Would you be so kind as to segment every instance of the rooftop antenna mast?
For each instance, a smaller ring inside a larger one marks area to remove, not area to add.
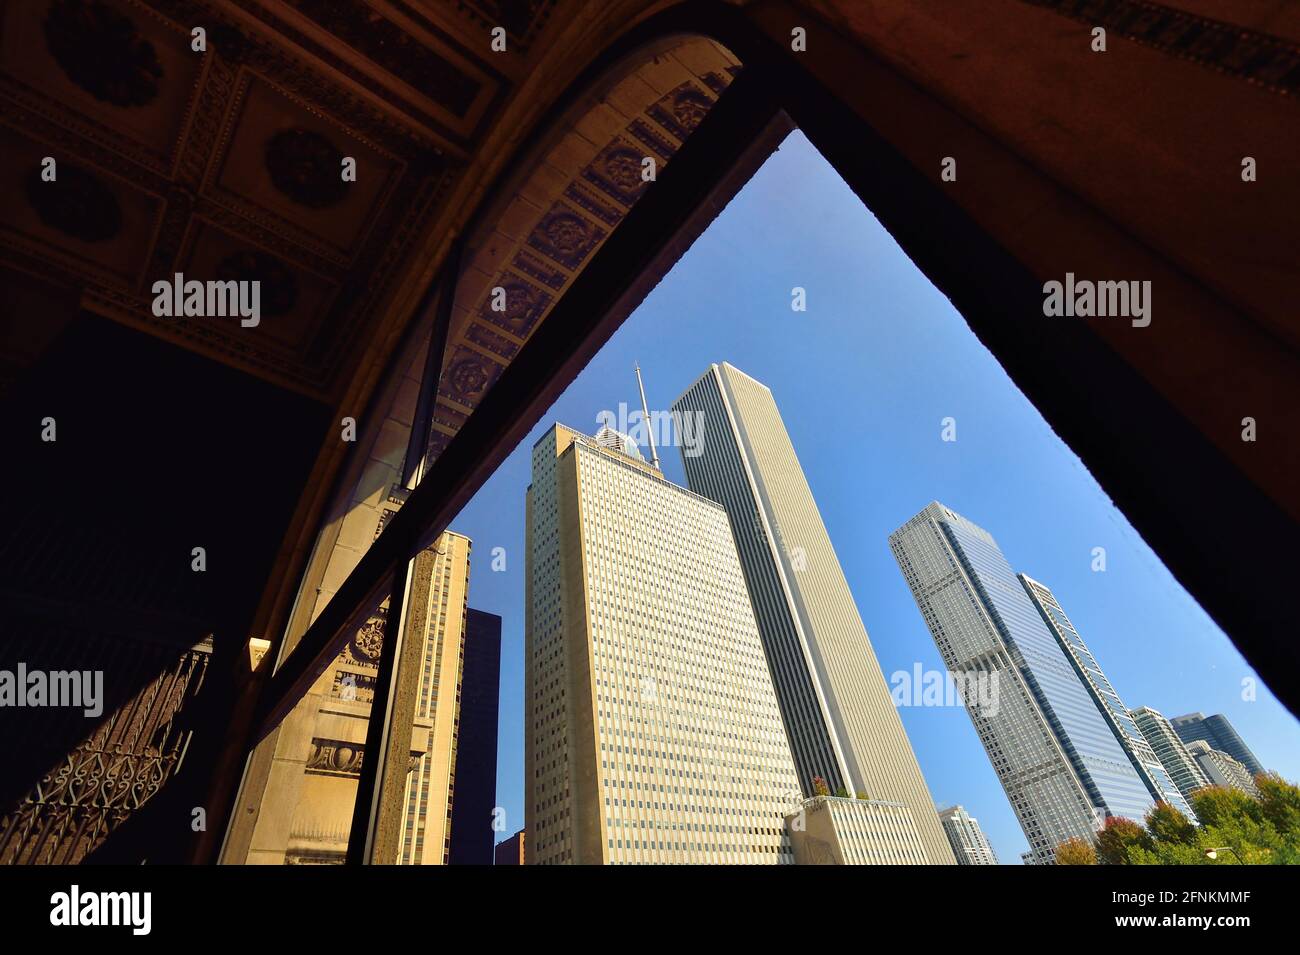
[[[661,470],[654,439],[652,421],[649,414],[639,363],[636,363],[635,370],[641,399],[647,438],[652,459],[653,467],[657,470]]]

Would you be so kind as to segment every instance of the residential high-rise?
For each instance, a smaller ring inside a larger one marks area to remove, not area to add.
[[[728,364],[714,365],[672,405],[678,421],[689,419],[699,440],[681,449],[690,488],[726,507],[804,794],[813,795],[812,778],[822,776],[832,791],[908,806],[931,864],[951,864],[955,862],[844,574],[769,388]]]
[[[974,705],[968,698],[966,709],[1027,837],[1034,862],[1052,862],[1056,846],[1073,837],[1091,838],[1107,816],[1122,816],[1141,821],[1154,802],[1071,664],[989,532],[936,502],[930,504],[890,536],[890,547],[949,671],[958,675],[981,674],[993,684],[992,702]]]
[[[557,424],[534,446],[527,502],[526,579],[526,838],[529,864],[596,863],[789,863],[794,860],[782,817],[799,786],[726,513],[720,506],[666,480],[657,469],[636,457]]]
[[[1227,754],[1245,767],[1252,777],[1265,771],[1263,766],[1234,728],[1225,715],[1217,714],[1207,717],[1198,712],[1172,718],[1170,722],[1174,730],[1185,744],[1197,740],[1203,740],[1212,748]]]
[[[1252,776],[1243,764],[1228,754],[1212,747],[1203,740],[1194,740],[1187,744],[1187,750],[1198,763],[1211,785],[1237,789],[1258,799],[1259,793]]]
[[[1190,753],[1167,719],[1160,712],[1148,707],[1139,707],[1130,711],[1130,714],[1183,795],[1189,798],[1193,792],[1210,784],[1198,762]]]
[[[1138,727],[1089,648],[1066,614],[1052,591],[1045,585],[1022,573],[1017,575],[1031,600],[1089,692],[1101,715],[1129,759],[1153,800],[1166,802],[1187,816],[1193,823],[1197,822],[1195,813]]]
[[[997,865],[998,861],[993,848],[977,822],[962,806],[958,805],[940,811],[938,815],[959,864],[966,865]]]
[[[450,864],[492,865],[495,831],[493,826],[496,804],[496,785],[501,636],[502,617],[469,607],[466,614],[457,751],[454,774],[454,794],[451,823]]]

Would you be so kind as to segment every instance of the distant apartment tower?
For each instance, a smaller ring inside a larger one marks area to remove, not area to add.
[[[494,825],[496,786],[500,660],[502,620],[499,616],[469,607],[466,612],[457,754],[453,783],[454,787],[449,864],[493,865]]]
[[[671,483],[643,459],[556,425],[534,446],[527,502],[526,685],[526,838],[529,864],[725,863],[782,864],[794,861],[783,816],[799,786],[726,513],[717,504]]]
[[[1202,739],[1212,748],[1227,754],[1245,767],[1252,777],[1266,770],[1234,728],[1225,715],[1218,714],[1207,717],[1198,712],[1172,718],[1170,722],[1174,730],[1185,744]]]
[[[700,440],[681,453],[690,489],[723,505],[728,513],[803,792],[813,796],[812,778],[822,776],[832,790],[908,806],[931,865],[955,862],[844,574],[772,394],[766,386],[726,363],[713,366],[672,405],[675,416],[693,416]]]
[[[1154,802],[1068,659],[989,532],[937,502],[930,504],[890,536],[890,547],[949,671],[957,675],[983,674],[996,689],[991,703],[981,706],[968,698],[967,711],[1024,831],[1034,863],[1051,863],[1057,846],[1072,837],[1091,838],[1107,816],[1122,816],[1141,821]]]
[[[494,853],[494,864],[499,866],[504,865],[525,865],[525,830],[521,830],[495,846]]]
[[[1091,651],[1066,614],[1052,591],[1045,585],[1021,573],[1018,577],[1030,598],[1087,689],[1103,718],[1130,761],[1153,800],[1166,802],[1184,814],[1194,823],[1198,821],[1193,810],[1140,730]]]
[[[1194,791],[1211,785],[1199,763],[1190,753],[1167,719],[1160,712],[1148,707],[1140,707],[1130,710],[1130,714],[1185,798],[1189,798]]]
[[[1237,789],[1253,797],[1258,798],[1259,792],[1255,784],[1253,777],[1243,764],[1226,753],[1215,749],[1203,740],[1195,740],[1187,744],[1187,750],[1197,762],[1205,774],[1211,785]]]
[[[940,811],[938,815],[945,833],[948,838],[958,863],[964,865],[998,865],[995,852],[976,820],[962,806],[958,805]]]

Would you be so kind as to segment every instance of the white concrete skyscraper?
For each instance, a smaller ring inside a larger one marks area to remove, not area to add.
[[[1227,753],[1215,749],[1203,740],[1194,740],[1186,745],[1189,754],[1196,759],[1211,785],[1239,790],[1255,798],[1259,798],[1259,791],[1252,776],[1244,765]]]
[[[827,531],[769,388],[728,364],[714,365],[673,404],[674,416],[691,416],[698,441],[681,451],[690,489],[723,505],[728,513],[802,786],[812,796],[812,778],[822,776],[832,790],[908,806],[930,864],[954,864],[953,855]]]
[[[694,863],[779,864],[794,862],[783,813],[798,801],[798,782],[726,512],[716,504],[672,483],[636,453],[632,440],[606,429],[597,440],[556,425],[534,446],[527,502],[526,685],[526,840],[528,864]]]
[[[1005,790],[1030,845],[1029,861],[1051,863],[1056,846],[1073,837],[1090,839],[1109,815],[1142,821],[1154,802],[1069,660],[989,532],[938,503],[930,504],[890,536],[890,547],[949,671],[955,674],[986,673],[996,680],[992,704],[966,706],[968,713]]]
[[[998,861],[995,852],[976,820],[962,806],[958,805],[939,811],[939,818],[959,864],[966,865],[997,865]]]

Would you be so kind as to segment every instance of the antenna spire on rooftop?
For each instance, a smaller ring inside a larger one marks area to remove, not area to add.
[[[660,463],[657,453],[653,431],[652,420],[649,414],[647,402],[639,364],[635,363],[635,370],[641,399],[647,438],[652,459],[652,465],[657,470],[661,470]]]

